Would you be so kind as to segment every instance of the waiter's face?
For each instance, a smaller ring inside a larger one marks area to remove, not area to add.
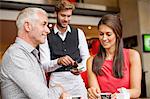
[[[67,9],[69,10],[63,10],[58,12],[57,15],[57,25],[62,28],[67,28],[67,27],[70,22],[72,13],[72,9]]]

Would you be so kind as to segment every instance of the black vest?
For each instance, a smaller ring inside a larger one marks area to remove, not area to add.
[[[51,60],[53,60],[63,56],[68,55],[74,60],[78,62],[81,62],[82,60],[80,56],[80,52],[78,46],[79,44],[78,33],[77,29],[70,27],[71,28],[71,32],[72,33],[68,32],[64,41],[61,41],[63,40],[59,37],[58,33],[55,34],[53,29],[52,28],[51,33],[48,34],[48,37],[47,37],[50,50],[51,56]],[[68,66],[63,67],[65,66],[61,67],[63,68],[67,68],[66,67],[68,68],[72,67],[71,65],[70,67]],[[69,71],[70,69],[69,70],[67,69],[64,71]]]

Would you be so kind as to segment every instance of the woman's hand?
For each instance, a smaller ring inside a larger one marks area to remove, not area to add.
[[[113,93],[112,95],[111,93],[111,99],[117,99],[117,93]]]
[[[130,99],[130,97],[129,90],[123,87],[116,89],[120,92],[119,93],[115,93],[111,94],[111,99],[120,99],[121,98]]]
[[[101,99],[100,94],[100,90],[97,88],[92,87],[88,88],[88,95],[89,99]]]

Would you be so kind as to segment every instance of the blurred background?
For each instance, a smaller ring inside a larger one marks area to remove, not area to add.
[[[73,15],[70,24],[75,27],[81,28],[84,32],[86,36],[89,46],[91,46],[92,42],[93,41],[98,38],[98,36],[97,25],[102,15],[109,14],[109,13],[114,14],[120,14],[123,26],[123,29],[124,47],[131,48],[138,50],[140,52],[142,59],[143,74],[142,77],[142,92],[141,97],[150,97],[150,61],[149,63],[150,57],[150,50],[145,51],[143,47],[145,42],[147,42],[147,47],[149,47],[150,49],[150,36],[146,37],[149,38],[144,42],[144,35],[150,35],[150,0],[68,0],[74,3],[76,7],[76,9],[73,13]],[[59,0],[0,0],[0,64],[1,66],[1,62],[2,56],[7,48],[14,42],[16,36],[17,30],[15,25],[15,21],[19,11],[26,7],[33,6],[37,7],[41,7],[47,11],[49,15],[49,26],[52,26],[56,21],[56,19],[54,15],[54,4]]]

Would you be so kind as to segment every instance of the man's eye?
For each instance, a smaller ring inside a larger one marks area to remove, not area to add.
[[[68,18],[72,16],[70,15],[67,16]]]
[[[47,25],[47,22],[45,22],[44,21],[43,26]]]
[[[64,17],[67,16],[63,14],[60,16]]]
[[[43,26],[47,24],[45,23],[42,24]]]

